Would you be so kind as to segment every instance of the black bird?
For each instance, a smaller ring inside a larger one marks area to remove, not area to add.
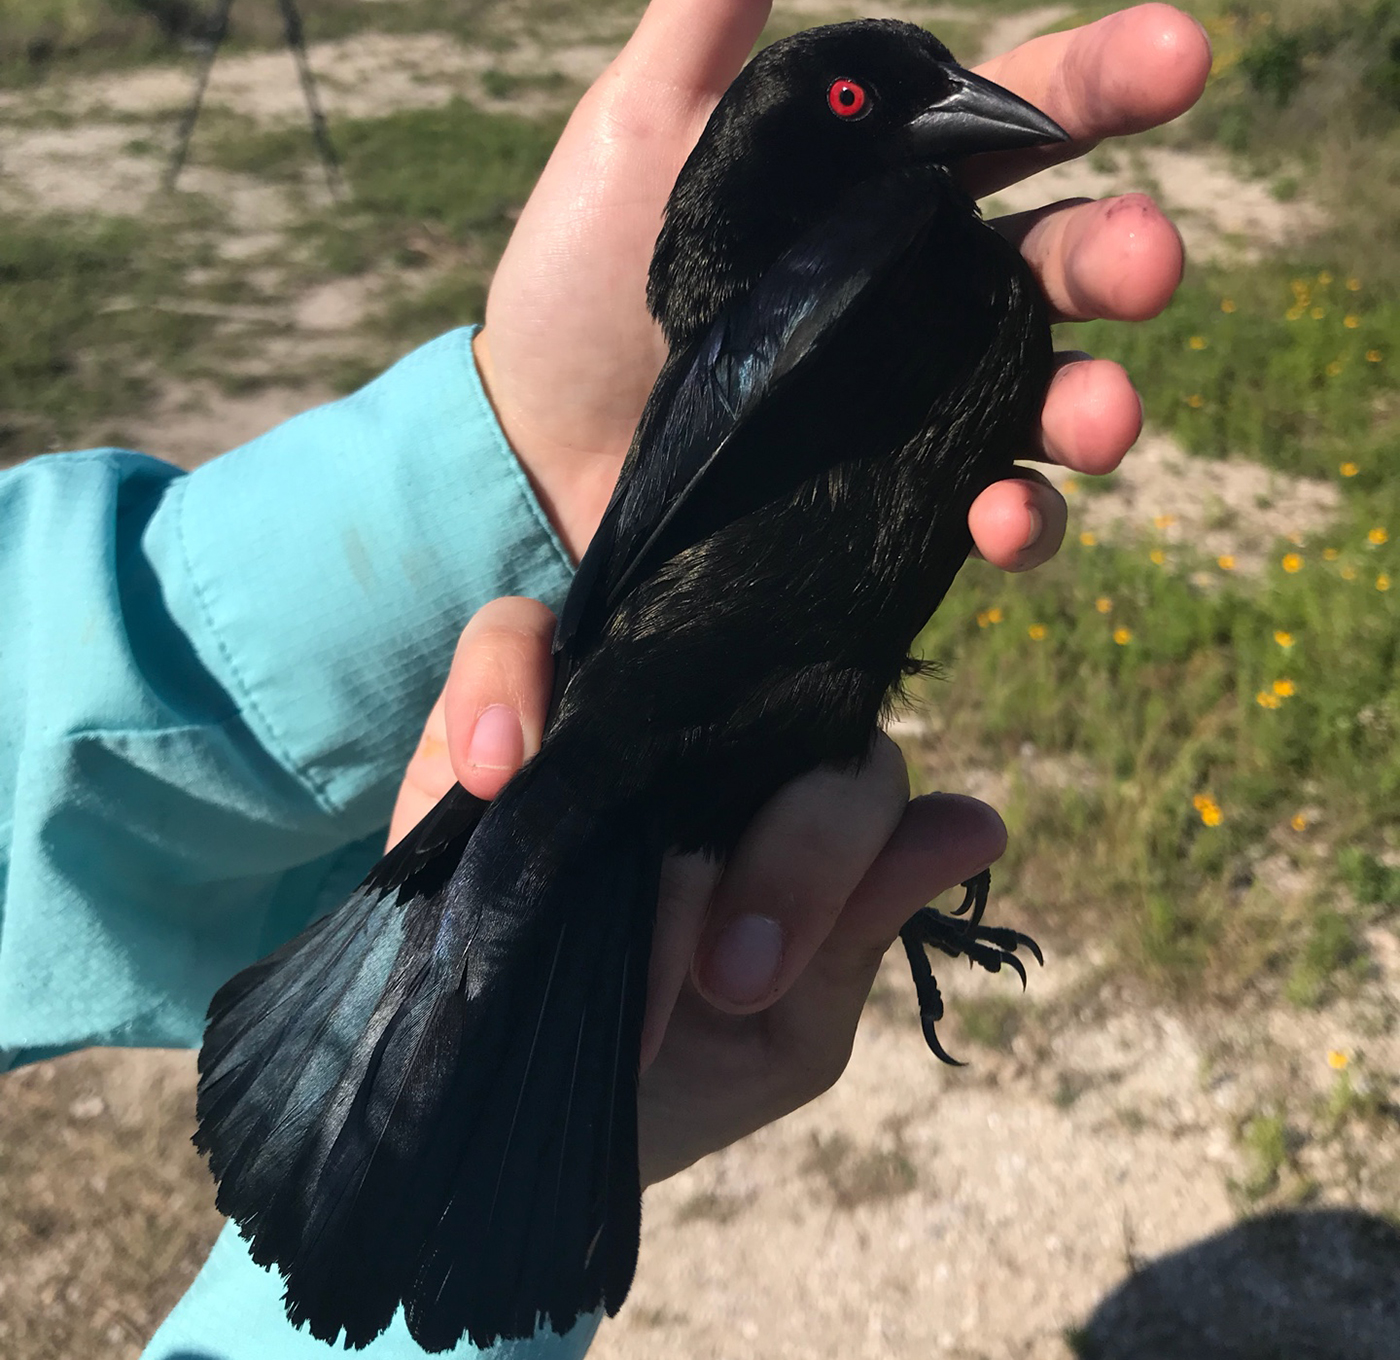
[[[759,806],[787,781],[823,763],[860,763],[918,634],[969,552],[968,506],[1030,442],[1052,366],[1048,319],[1035,282],[1016,250],[985,224],[948,167],[967,155],[1063,140],[1066,134],[1032,106],[960,67],[937,39],[907,23],[864,21],[809,30],[761,51],[721,100],[673,188],[651,266],[647,301],[670,346],[613,497],[560,614],[553,710],[541,751],[489,806],[455,788],[340,909],[225,985],[213,1000],[200,1066],[197,1139],[220,1183],[218,1207],[237,1221],[257,1261],[283,1271],[289,1317],[323,1339],[366,1345],[404,1305],[409,1331],[426,1350],[532,1335],[539,1319],[564,1332],[582,1312],[619,1309],[635,1271],[640,1218],[636,1108],[639,1040],[661,855],[670,847],[725,856]],[[999,967],[1027,937],[979,925],[986,879],[970,884],[968,921],[924,910],[904,929],[929,1039],[941,1009],[924,946]]]

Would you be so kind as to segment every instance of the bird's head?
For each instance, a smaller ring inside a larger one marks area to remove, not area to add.
[[[865,20],[809,29],[763,49],[738,76],[717,106],[674,186],[651,267],[647,301],[673,341],[705,324],[730,297],[748,287],[808,227],[814,225],[865,181],[903,166],[951,165],[969,155],[1068,140],[1065,131],[1031,104],[959,65],[945,46],[923,28],[897,21]]]

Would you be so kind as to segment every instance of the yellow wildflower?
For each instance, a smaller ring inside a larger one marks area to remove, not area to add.
[[[1303,279],[1293,279],[1290,284],[1291,290],[1296,298],[1307,300],[1310,296],[1310,291],[1309,286]]]
[[[1355,314],[1349,314],[1344,317],[1343,323],[1346,328],[1351,329],[1355,329],[1359,327],[1360,323],[1360,318]]]
[[[1314,320],[1321,320],[1326,314],[1326,308],[1319,305],[1311,308],[1310,315]]]
[[[1360,290],[1361,282],[1359,278],[1355,277],[1349,277],[1346,281],[1346,288],[1350,291],[1355,292]]]
[[[1280,708],[1282,700],[1270,690],[1261,690],[1256,695],[1256,702],[1263,708],[1271,710]]]
[[[1234,313],[1237,309],[1234,301],[1229,298],[1222,298],[1220,305],[1220,309],[1223,313],[1230,314]]]
[[[1388,541],[1388,532],[1383,526],[1376,526],[1368,531],[1367,538],[1368,542],[1375,546],[1381,545]]]
[[[1301,303],[1288,309],[1285,315],[1287,320],[1291,321],[1295,321],[1301,318],[1306,308]]]
[[[1213,804],[1213,797],[1208,793],[1197,793],[1192,800],[1192,805],[1198,812]]]
[[[1204,336],[1194,335],[1189,338],[1188,343],[1191,350],[1200,351],[1208,347],[1208,341]]]
[[[1356,568],[1349,564],[1342,566],[1339,573],[1342,579],[1349,581],[1355,580],[1358,574]]]
[[[1066,478],[1061,485],[1061,490],[1062,494],[1069,495],[1075,494],[1079,488],[1077,479],[1071,476]]]
[[[1290,824],[1293,830],[1297,832],[1301,832],[1306,829],[1308,822],[1306,815],[1302,811],[1294,814],[1290,820]]]
[[[1174,525],[1177,521],[1177,517],[1170,514],[1159,514],[1154,517],[1153,521],[1155,529],[1162,531]]]
[[[1333,1049],[1328,1051],[1326,1058],[1329,1067],[1337,1071],[1343,1071],[1349,1066],[1349,1056],[1343,1051]]]
[[[1346,461],[1339,465],[1339,471],[1342,476],[1348,478],[1356,476],[1359,472],[1359,465],[1353,461]]]
[[[1365,358],[1371,363],[1379,363],[1382,359],[1382,352],[1378,349],[1371,349],[1366,352]]]
[[[1158,566],[1163,566],[1165,562],[1165,552],[1160,548],[1153,548],[1149,555],[1151,561]]]
[[[1344,364],[1339,360],[1334,360],[1327,365],[1325,370],[1327,375],[1334,377],[1339,375],[1343,370]]]
[[[1293,681],[1287,677],[1274,680],[1272,687],[1274,693],[1282,698],[1292,697],[1297,691]]]
[[[1091,531],[1085,530],[1080,533],[1079,538],[1081,545],[1088,547],[1096,546],[1098,541],[1095,534]]]
[[[1192,409],[1201,409],[1204,403],[1203,397],[1199,394],[1194,393],[1189,395],[1185,398],[1185,404]]]
[[[1101,614],[1107,614],[1111,612],[1113,605],[1111,598],[1106,596],[1098,596],[1095,601],[1095,609]]]
[[[1389,591],[1391,584],[1391,578],[1386,574],[1382,573],[1376,577],[1375,588],[1379,591]]]
[[[1123,646],[1127,645],[1132,639],[1132,633],[1130,629],[1120,626],[1114,630],[1112,637],[1116,645]]]
[[[1295,640],[1293,636],[1290,632],[1283,630],[1277,630],[1274,634],[1274,639],[1277,645],[1286,650],[1294,646]]]
[[[1303,559],[1299,554],[1291,552],[1284,555],[1280,562],[1285,573],[1294,574],[1301,570],[1304,564]]]
[[[987,611],[987,615],[988,623],[993,625],[998,624],[1003,621],[1004,614],[1001,606],[994,606]]]
[[[1035,641],[1041,641],[1046,637],[1048,631],[1046,625],[1039,623],[1034,623],[1028,629],[1028,634],[1031,639]]]
[[[1324,287],[1328,286],[1333,280],[1332,276],[1330,272],[1323,270],[1317,276],[1317,283]]]
[[[976,621],[979,628],[984,629],[989,626],[989,619],[987,611],[979,611],[976,616]]]
[[[1222,554],[1217,559],[1217,563],[1221,570],[1230,571],[1235,570],[1236,562],[1234,554]]]
[[[1339,555],[1339,550],[1334,547],[1325,547],[1322,554],[1324,560],[1331,561],[1336,561]]]
[[[1222,811],[1218,805],[1211,803],[1202,809],[1200,813],[1201,820],[1206,827],[1215,827],[1221,824],[1222,818]]]

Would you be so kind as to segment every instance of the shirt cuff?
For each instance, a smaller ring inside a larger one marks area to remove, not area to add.
[[[366,388],[342,401],[308,412],[174,484],[147,530],[144,547],[169,585],[166,606],[200,652],[201,660],[235,700],[259,741],[343,826],[347,840],[386,823],[397,782],[449,666],[459,630],[481,604],[502,595],[529,595],[557,608],[571,578],[572,564],[537,501],[491,410],[471,356],[472,330],[462,328],[413,352]],[[165,569],[176,558],[185,570]]]

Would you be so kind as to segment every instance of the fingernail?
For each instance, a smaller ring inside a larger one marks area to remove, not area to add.
[[[1030,523],[1029,531],[1020,551],[1024,553],[1036,544],[1043,531],[1044,525],[1043,517],[1037,506],[1031,503],[1028,507],[1028,516]]]
[[[515,770],[524,760],[524,733],[519,715],[510,706],[498,704],[486,708],[478,717],[467,752],[467,763],[474,768],[497,770]]]
[[[715,999],[745,1006],[761,999],[772,990],[780,967],[783,951],[783,931],[775,919],[759,915],[745,915],[735,919],[726,926],[709,952],[703,972],[704,989]]]

